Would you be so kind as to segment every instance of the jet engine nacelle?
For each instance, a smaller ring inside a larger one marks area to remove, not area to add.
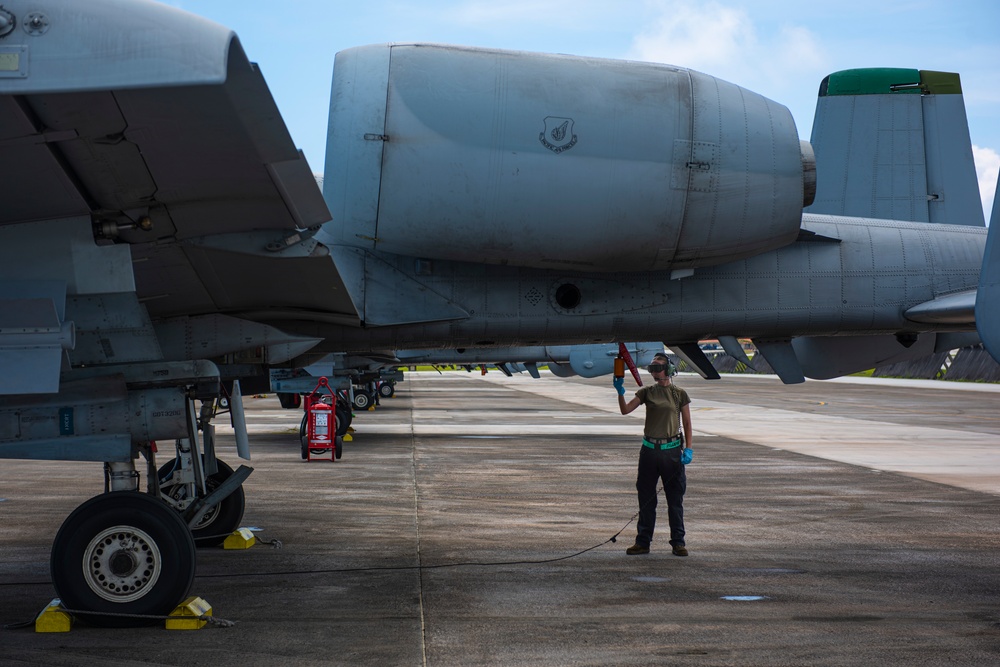
[[[657,64],[432,45],[409,44],[359,47],[338,53],[334,67],[324,193],[334,221],[326,229],[328,242],[416,257],[549,268],[610,271],[689,268],[712,265],[760,253],[792,242],[798,233],[803,205],[811,202],[815,176],[811,147],[800,140],[788,109],[754,92],[698,72]]]

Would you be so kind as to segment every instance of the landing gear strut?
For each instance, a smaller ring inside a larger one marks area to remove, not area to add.
[[[210,508],[190,529],[194,537],[196,546],[200,548],[217,546],[223,543],[226,537],[239,527],[245,508],[245,494],[243,488],[239,486],[219,503]],[[180,467],[180,460],[176,458],[159,468],[158,474],[161,496],[171,502],[181,504],[188,499],[191,485],[174,481],[173,472]],[[205,481],[207,493],[211,493],[234,474],[233,469],[223,461],[217,459],[218,472],[206,477]]]

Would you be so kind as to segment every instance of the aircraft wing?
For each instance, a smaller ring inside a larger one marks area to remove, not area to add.
[[[225,28],[152,3],[136,3],[127,13],[115,10],[116,3],[93,6],[87,15],[111,14],[131,57],[123,60],[120,49],[99,49],[83,37],[66,39],[66,29],[80,16],[71,3],[52,3],[45,6],[46,32],[13,31],[0,48],[0,174],[0,227],[34,221],[61,219],[89,222],[101,243],[130,245],[136,293],[154,319],[206,313],[253,314],[256,318],[295,317],[296,313],[322,313],[344,323],[357,322],[357,315],[331,259],[310,235],[331,217],[305,157],[296,149],[257,66],[249,62],[236,36]],[[26,13],[27,7],[16,2],[5,4],[16,16]]]

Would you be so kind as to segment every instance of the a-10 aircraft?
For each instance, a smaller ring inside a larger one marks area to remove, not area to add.
[[[974,170],[957,75],[904,70],[866,70],[833,74],[823,85],[813,145],[801,141],[785,106],[703,73],[665,65],[418,44],[363,47],[339,53],[335,64],[324,193],[294,146],[260,72],[230,30],[179,10],[146,1],[4,0],[0,22],[0,457],[105,461],[106,491],[75,509],[54,538],[50,568],[59,598],[94,624],[124,626],[146,620],[93,613],[164,614],[186,595],[195,573],[195,529],[205,543],[242,516],[245,465],[234,471],[215,458],[211,425],[215,400],[225,380],[261,376],[274,366],[301,368],[332,352],[363,355],[412,348],[564,345],[659,339],[711,376],[698,340],[749,338],[785,382],[837,375],[980,340],[999,358],[997,234],[987,232],[973,192]],[[248,457],[238,394],[231,401],[241,456]],[[176,459],[157,463],[154,442],[176,442]],[[139,492],[138,458],[145,458],[148,493]]]

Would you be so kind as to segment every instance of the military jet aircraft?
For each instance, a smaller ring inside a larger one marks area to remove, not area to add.
[[[209,542],[239,521],[248,466],[233,470],[215,459],[211,426],[223,383],[277,365],[300,367],[331,352],[365,355],[377,350],[605,343],[622,340],[662,340],[698,364],[697,340],[749,337],[786,382],[840,373],[979,336],[997,355],[995,238],[980,227],[936,223],[934,217],[887,220],[801,211],[815,200],[812,150],[783,106],[728,82],[674,66],[419,44],[365,47],[340,53],[336,61],[327,164],[322,196],[304,157],[295,149],[261,73],[229,29],[151,1],[6,0],[0,10],[0,199],[0,457],[104,461],[106,490],[74,510],[54,538],[50,570],[62,602],[92,623],[122,626],[148,622],[134,615],[166,613],[186,595],[195,573],[195,536]],[[948,164],[932,143],[897,158],[923,173],[925,163]],[[923,106],[949,93],[922,79],[900,81]],[[249,457],[237,390],[229,399],[242,456]],[[175,442],[175,460],[158,466],[155,443]],[[139,492],[138,457],[145,458],[148,494]],[[851,127],[868,129],[877,120],[857,115]]]
[[[869,136],[897,138],[867,143],[884,178],[871,186],[867,199],[895,201],[874,211],[883,219],[916,199],[924,209],[900,221],[824,213],[836,200],[855,199],[857,190],[827,188],[814,213],[801,212],[814,201],[815,167],[811,145],[799,141],[787,110],[769,100],[699,73],[666,66],[417,44],[362,47],[337,54],[324,194],[336,221],[318,234],[335,259],[365,327],[351,330],[316,323],[271,322],[280,328],[345,346],[400,346],[401,342],[453,340],[456,345],[505,345],[543,335],[571,342],[659,337],[709,376],[712,372],[696,341],[748,337],[785,382],[830,377],[976,340],[971,309],[957,315],[940,297],[976,293],[986,235],[974,196],[963,208],[956,202],[971,191],[955,188],[930,203],[926,189],[900,188],[900,173],[916,181],[952,174],[952,183],[976,183],[957,75],[904,70],[831,75],[822,94],[821,115],[838,102],[886,98],[913,126],[881,128],[874,112],[824,121],[826,154],[835,146],[833,126],[860,146]],[[842,82],[860,78],[868,82],[865,90],[848,91]],[[931,219],[926,207],[941,207]]]

